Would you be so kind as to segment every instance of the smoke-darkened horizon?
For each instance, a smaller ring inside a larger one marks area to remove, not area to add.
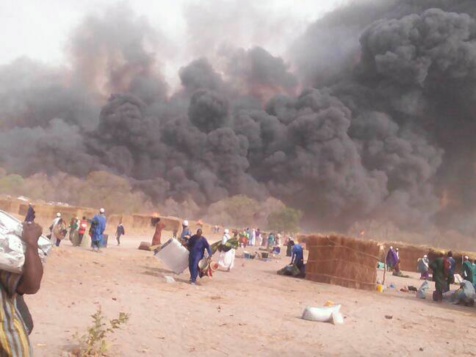
[[[88,16],[72,34],[68,49],[72,66],[61,68],[50,67],[24,58],[0,67],[0,167],[24,176],[42,172],[52,175],[61,172],[82,178],[92,171],[103,170],[128,178],[131,185],[159,203],[171,198],[179,203],[188,200],[203,208],[231,196],[242,194],[262,201],[271,196],[303,211],[306,227],[345,230],[355,223],[371,219],[391,223],[404,229],[419,230],[436,226],[469,234],[476,233],[476,224],[472,218],[476,211],[475,171],[476,97],[476,3],[468,0],[359,1],[336,10],[314,23],[289,46],[287,62],[261,47],[243,48],[222,46],[208,58],[200,56],[179,70],[180,89],[173,91],[160,73],[160,62],[167,54],[162,37],[144,20],[123,7],[117,7],[100,16]]]

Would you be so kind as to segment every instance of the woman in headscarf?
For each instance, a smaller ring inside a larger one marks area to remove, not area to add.
[[[418,261],[418,271],[419,271],[421,275],[420,278],[421,280],[425,280],[429,279],[429,260],[427,256],[428,255],[424,255],[422,259],[421,257]]]
[[[468,281],[472,283],[474,283],[473,280],[473,266],[468,256],[465,256],[463,260],[463,270],[462,275],[463,279]]]
[[[232,247],[227,247],[226,244],[230,239],[229,230],[225,229],[221,244],[219,248],[220,252],[219,260],[218,262],[219,266],[229,271],[233,268],[234,264],[236,250]]]

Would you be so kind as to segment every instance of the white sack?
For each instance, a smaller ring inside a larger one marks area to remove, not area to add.
[[[334,312],[339,312],[341,307],[341,305],[335,305],[337,306],[327,307],[306,307],[303,313],[302,318],[302,319],[311,321],[326,322],[330,320]]]
[[[26,250],[26,246],[22,239],[23,227],[21,222],[13,216],[5,212],[0,210],[0,270],[3,270],[15,273],[21,273],[25,260],[24,254]],[[38,252],[42,263],[46,263],[46,258],[52,250],[52,244],[49,239],[42,235],[38,241]]]

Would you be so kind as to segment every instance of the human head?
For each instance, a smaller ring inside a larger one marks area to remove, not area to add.
[[[104,214],[105,213],[105,209],[104,208],[100,208],[99,212],[100,214]]]
[[[183,226],[186,227],[190,226],[189,225],[189,224],[188,220],[184,220],[183,222]]]
[[[202,229],[199,228],[197,231],[196,235],[197,233],[197,237],[198,235],[200,237],[202,234]]]
[[[428,258],[428,256],[426,255],[424,255],[423,258]]]
[[[468,261],[469,259],[469,257],[468,256],[464,256],[464,261]]]
[[[448,257],[453,257],[453,255],[452,251],[449,251],[447,254]]]
[[[225,234],[229,234],[229,230],[227,229],[225,229],[224,232]]]
[[[84,216],[81,218],[84,220],[86,220],[86,217]]]
[[[61,217],[61,213],[58,212],[56,215],[57,217]]]

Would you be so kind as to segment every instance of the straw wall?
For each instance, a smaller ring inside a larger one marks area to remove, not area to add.
[[[417,270],[417,261],[425,255],[429,255],[430,248],[425,246],[412,245],[395,242],[391,242],[389,243],[385,243],[384,248],[384,256],[382,257],[382,261],[385,261],[386,255],[392,245],[394,249],[399,248],[400,265],[400,269],[405,271],[416,272]]]
[[[332,236],[310,236],[306,237],[307,246],[309,251],[309,256],[306,267],[306,279],[314,281],[344,286],[345,287],[369,290],[374,290],[376,286],[377,273],[376,268],[379,257],[380,247],[377,242],[360,240],[338,236],[330,235]]]
[[[447,255],[448,250],[437,249],[426,246],[416,245],[412,245],[396,242],[384,243],[384,255],[381,259],[383,262],[390,247],[392,246],[399,249],[400,265],[400,269],[406,271],[413,272],[417,272],[417,260],[426,254],[431,262],[441,254]],[[472,252],[465,252],[453,251],[453,257],[456,262],[456,272],[460,274],[462,265],[462,257],[466,255],[472,260],[476,259],[476,253]]]

